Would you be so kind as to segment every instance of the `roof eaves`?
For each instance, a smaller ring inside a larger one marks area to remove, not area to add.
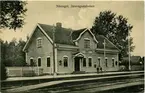
[[[36,23],[36,25],[33,30],[33,31],[30,36],[30,37],[27,41],[23,49],[21,50],[25,51],[25,50],[28,45],[28,44],[30,41],[32,37],[32,36],[34,33],[38,25]]]
[[[38,26],[46,37],[50,40],[51,43],[53,43],[53,41],[44,30],[45,29],[41,29],[43,28],[38,24],[37,23]]]
[[[86,32],[88,30],[93,37],[94,40],[98,43],[97,39],[96,38],[89,28],[85,28],[85,30],[81,32],[76,40],[73,40],[74,42],[79,40],[81,38],[82,34]]]

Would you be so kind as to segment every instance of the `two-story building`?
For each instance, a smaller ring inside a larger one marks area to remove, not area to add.
[[[26,61],[31,67],[35,64],[39,67],[43,68],[43,73],[47,73],[51,74],[55,72],[59,74],[64,73],[71,73],[80,71],[89,72],[97,72],[97,70],[108,71],[117,71],[119,68],[118,59],[118,55],[119,49],[111,42],[108,39],[101,35],[94,35],[90,29],[86,28],[78,30],[74,30],[65,28],[63,28],[61,23],[56,23],[56,26],[54,26],[43,24],[38,23],[35,28],[25,46],[23,50],[26,54]],[[53,46],[54,43],[54,48]]]

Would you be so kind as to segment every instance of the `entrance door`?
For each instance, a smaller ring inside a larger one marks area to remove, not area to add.
[[[80,60],[79,62],[80,58],[78,57],[75,58],[74,67],[75,71],[80,71]]]

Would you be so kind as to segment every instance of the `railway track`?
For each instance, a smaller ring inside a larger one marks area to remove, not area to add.
[[[138,86],[143,85],[144,79],[143,77],[131,77],[133,78],[118,79],[114,79],[107,81],[108,80],[103,81],[99,81],[87,82],[82,82],[78,84],[65,84],[49,87],[44,88],[40,89],[33,90],[29,91],[26,92],[29,93],[95,93],[99,92],[98,93],[106,91],[114,90],[122,88],[125,88],[133,86],[134,88],[134,86]],[[112,93],[114,92],[109,92]]]
[[[143,80],[144,74],[143,72],[138,72],[140,73],[136,73],[122,74],[124,73],[117,75],[100,76],[98,77],[99,76],[80,78],[70,78],[62,80],[57,80],[53,81],[45,82],[38,84],[33,84],[20,87],[9,89],[4,90],[5,92],[10,93],[29,93],[93,93],[99,91],[99,92],[100,93],[100,91],[104,91],[114,89],[123,88],[125,86],[129,87],[130,86],[143,85],[144,79]],[[131,83],[134,82],[136,83]]]

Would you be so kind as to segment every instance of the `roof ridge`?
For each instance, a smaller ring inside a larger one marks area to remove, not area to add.
[[[67,29],[69,31],[75,31],[71,28],[60,27],[63,29]],[[49,26],[53,27],[53,25],[52,25],[41,23],[37,23],[37,24]],[[57,26],[54,25],[56,28]]]

